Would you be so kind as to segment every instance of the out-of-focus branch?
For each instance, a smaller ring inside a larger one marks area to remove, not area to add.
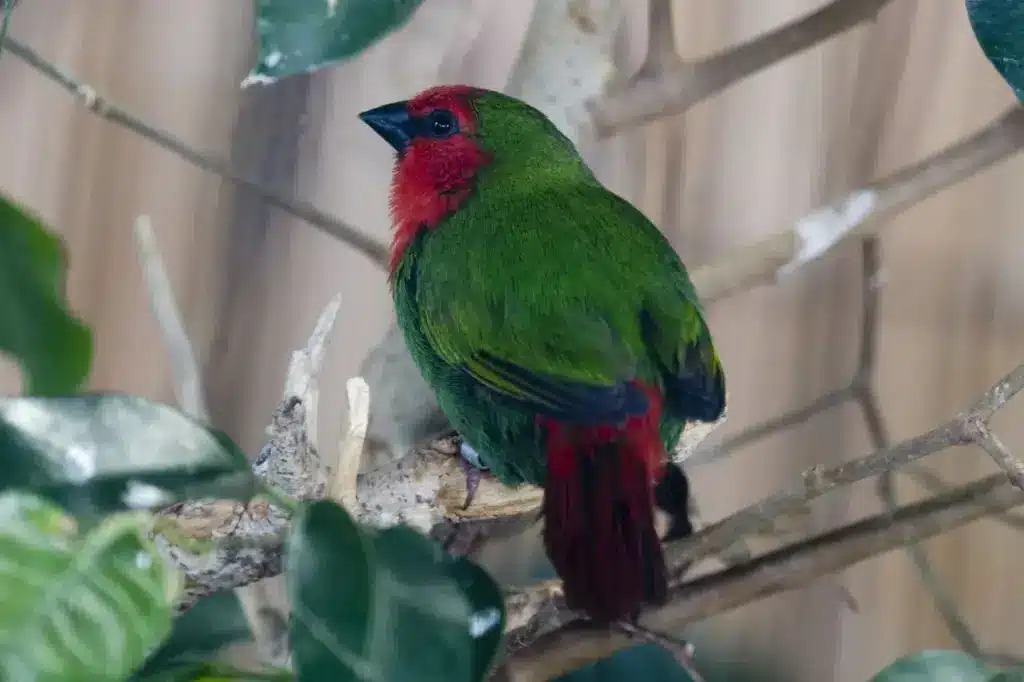
[[[850,396],[860,408],[872,447],[877,450],[885,449],[892,444],[879,402],[873,387],[872,377],[877,353],[881,270],[878,237],[871,236],[863,239],[861,276],[862,288],[862,311],[860,349],[857,366],[850,387]],[[971,628],[933,566],[926,549],[918,543],[908,543],[906,549],[947,628],[963,650],[975,657],[983,657],[983,651]],[[897,469],[883,472],[877,482],[877,491],[887,510],[892,514],[898,510],[896,487]]]
[[[632,81],[629,88],[614,91],[593,101],[589,107],[595,133],[600,137],[606,137],[627,128],[680,112],[746,77],[874,17],[890,0],[835,0],[827,6],[794,22],[735,47],[697,62],[688,64],[680,63],[677,68],[650,73]]]
[[[850,461],[828,469],[815,467],[805,472],[801,485],[771,496],[732,515],[669,549],[668,555],[673,565],[680,566],[721,551],[737,539],[767,527],[778,517],[799,512],[807,502],[833,490],[902,466],[949,447],[978,443],[977,423],[987,423],[993,413],[1004,406],[1024,385],[1024,363],[1006,375],[967,410],[934,429],[863,458]]]
[[[645,615],[640,621],[645,628],[675,633],[695,622],[771,595],[799,588],[824,575],[831,574],[871,557],[942,533],[984,517],[993,511],[1001,512],[1024,503],[1024,493],[1007,483],[1003,474],[988,477],[894,512],[881,514],[771,552],[751,562],[675,585],[668,604]],[[517,642],[519,646],[511,651],[502,672],[511,682],[543,682],[607,657],[632,643],[622,633],[579,627],[572,621],[566,625]],[[544,613],[546,618],[557,618],[557,608]]]
[[[0,46],[21,60],[37,72],[69,93],[91,113],[122,127],[154,143],[196,167],[224,178],[251,192],[267,203],[305,221],[347,244],[383,268],[387,261],[387,246],[358,229],[324,212],[307,202],[270,187],[232,167],[230,163],[211,154],[197,149],[169,133],[153,126],[134,114],[112,102],[89,85],[78,80],[48,61],[27,45],[10,36],[5,36]]]
[[[794,226],[754,244],[731,251],[712,263],[693,269],[692,278],[702,300],[709,303],[769,281],[821,255],[845,240],[877,233],[879,222],[904,210],[942,189],[968,178],[981,170],[1007,158],[1024,147],[1024,107],[1015,106],[986,128],[940,152],[853,192],[799,220]]]
[[[162,333],[163,341],[169,357],[177,400],[182,410],[199,421],[206,421],[208,416],[199,367],[176,302],[173,291],[162,260],[150,219],[146,216],[139,216],[134,225],[138,256],[153,312]]]
[[[949,447],[983,443],[989,418],[1024,387],[1024,363],[1006,375],[963,412],[929,432],[861,458],[829,469],[815,467],[804,474],[802,485],[767,498],[705,528],[693,536],[667,546],[666,555],[674,582],[681,582],[685,567],[696,561],[721,552],[743,538],[772,527],[780,518],[802,511],[811,500],[840,487],[899,468],[908,463]],[[610,654],[625,644],[621,634],[610,632],[595,633],[568,626],[575,619],[561,607],[558,590],[545,585],[545,597],[519,596],[509,601],[509,629],[520,628],[509,637],[513,648],[524,647],[546,632],[556,631],[555,640],[566,649],[560,653],[548,647],[543,636],[536,651],[513,655],[523,661],[526,670],[534,671],[538,660],[546,677],[513,675],[516,666],[511,662],[506,673],[514,680],[543,680]],[[1019,491],[1004,485],[1007,475],[1001,474],[939,496],[922,505],[940,514],[947,504],[970,504],[972,518],[1002,511],[1024,500]],[[695,580],[691,591],[677,590],[677,599],[706,603],[715,608],[708,612],[678,606],[675,601],[644,619],[645,627],[661,628],[667,620],[661,613],[684,614],[671,617],[674,629],[693,620],[739,604],[730,593],[725,597],[713,590],[712,596],[702,595],[697,586],[707,590],[708,578]],[[768,574],[774,585],[797,586],[837,568],[823,559],[818,573]],[[732,567],[716,575],[723,580],[752,571],[765,562],[778,568],[770,559],[788,551],[780,550],[763,559]],[[914,542],[931,534],[917,535],[913,528],[902,527],[879,551]],[[754,588],[745,583],[741,591],[746,601],[777,590],[755,582]],[[866,557],[836,542],[834,556],[852,557],[843,566]],[[900,511],[880,516],[871,523],[900,525]],[[814,545],[818,540],[794,544],[791,549]],[[996,495],[1001,502],[990,506],[989,493]],[[587,643],[582,650],[574,642],[580,636]],[[840,530],[822,537],[847,537]],[[916,504],[906,510],[922,507]]]

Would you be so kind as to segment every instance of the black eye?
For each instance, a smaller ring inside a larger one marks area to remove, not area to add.
[[[429,136],[435,138],[447,138],[459,131],[457,118],[450,111],[439,109],[433,111],[427,116],[426,125],[426,131]]]

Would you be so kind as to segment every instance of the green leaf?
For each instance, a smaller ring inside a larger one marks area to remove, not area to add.
[[[0,489],[30,490],[57,502],[74,515],[93,516],[116,510],[161,507],[185,498],[247,496],[255,482],[245,455],[224,434],[201,425],[175,409],[134,396],[109,393],[98,393],[61,397],[22,397],[0,400],[0,460],[5,464]]]
[[[464,557],[453,558],[449,568],[450,574],[469,602],[471,610],[471,631],[477,635],[473,657],[473,675],[470,679],[484,679],[498,656],[503,650],[502,646],[506,624],[506,616],[504,608],[504,596],[496,583],[484,569]]]
[[[362,531],[342,508],[324,500],[305,507],[294,522],[286,556],[286,572],[293,609],[292,620],[293,656],[300,682],[329,679],[333,682],[474,682],[485,679],[486,668],[501,645],[505,607],[499,591],[483,571],[474,572],[447,556],[435,543],[411,529],[397,526],[372,535]]]
[[[967,13],[977,39],[985,54],[999,72],[1010,85],[1019,99],[1024,103],[1024,4],[1018,0],[966,0]]]
[[[93,682],[121,682],[142,662],[147,652],[170,631],[172,611],[181,589],[180,575],[165,563],[146,536],[152,521],[147,514],[123,514],[109,517],[84,537],[75,536],[73,524],[47,503],[22,493],[8,493],[0,497],[0,679],[27,682],[66,682],[82,680]]]
[[[1024,682],[1024,667],[1014,667],[1014,668],[1001,672],[988,679],[987,682]]]
[[[992,668],[963,652],[950,650],[925,650],[898,660],[872,677],[870,682],[987,682],[994,672]]]
[[[257,0],[256,30],[259,46],[257,62],[248,79],[263,82],[314,70],[353,57],[409,21],[423,0]]]
[[[210,595],[200,600],[174,622],[170,637],[155,651],[150,654],[142,667],[131,678],[132,682],[154,682],[158,680],[194,680],[201,664],[208,662],[219,652],[233,644],[251,641],[252,633],[238,597],[233,590],[225,590]]]
[[[64,298],[65,275],[67,260],[63,244],[60,239],[47,231],[37,218],[0,196],[0,353],[10,354],[23,367],[25,392],[37,395],[51,395],[74,392],[81,386],[90,372],[92,353],[91,333],[87,327],[68,312]]]

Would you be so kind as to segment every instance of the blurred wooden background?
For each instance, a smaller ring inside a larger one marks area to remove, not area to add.
[[[95,329],[98,354],[91,386],[173,400],[167,362],[135,259],[131,223],[140,212],[151,216],[201,361],[216,422],[254,452],[279,393],[289,353],[303,341],[328,297],[343,291],[343,313],[328,357],[320,417],[323,443],[335,442],[343,419],[344,382],[391,320],[384,275],[344,245],[119,128],[97,119],[9,55],[0,64],[0,188],[40,212],[69,242],[72,260],[70,293],[73,305]],[[962,2],[895,0],[877,20],[750,78],[678,116],[586,149],[599,175],[658,222],[691,266],[781,228],[847,188],[935,151],[988,123],[1013,99],[972,38]],[[16,10],[11,33],[145,119],[200,148],[230,157],[242,167],[385,239],[390,155],[354,114],[443,80],[503,87],[533,3],[492,0],[430,0],[408,26],[351,63],[266,88],[238,89],[254,56],[250,2],[137,0],[31,0]],[[1021,359],[1024,342],[1022,158],[1012,159],[910,210],[885,230],[882,333],[877,381],[893,437],[912,435],[947,417]],[[859,253],[855,246],[841,249],[779,284],[739,295],[713,306],[710,321],[730,375],[730,431],[800,405],[847,381],[857,347]],[[905,554],[896,551],[839,576],[860,603],[860,613],[845,611],[825,585],[766,600],[717,620],[724,637],[773,647],[794,663],[794,680],[860,682],[905,651],[953,645]],[[790,482],[806,467],[864,454],[869,447],[859,415],[852,405],[692,472],[705,518],[715,519]],[[1021,538],[989,520],[927,543],[936,564],[986,646],[1024,655],[1017,579],[1024,564]],[[825,0],[676,0],[675,25],[684,58],[708,54],[814,9]],[[820,528],[879,508],[869,484],[827,497],[816,509],[814,524]],[[959,449],[928,461],[950,479],[973,478],[994,468],[980,452]],[[635,66],[644,55],[644,2],[632,9],[624,62]],[[995,424],[1010,445],[1024,448],[1024,403],[1006,409]],[[0,390],[17,391],[17,376],[7,367]]]

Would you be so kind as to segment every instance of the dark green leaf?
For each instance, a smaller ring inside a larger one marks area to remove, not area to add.
[[[1019,0],[966,0],[966,6],[971,25],[984,52],[997,70],[1011,86],[1019,99],[1024,103],[1024,4]]]
[[[185,498],[248,496],[254,480],[246,457],[222,432],[206,428],[175,409],[134,396],[108,393],[55,397],[22,397],[0,400],[0,459],[4,464],[4,474],[0,481],[0,489],[30,490],[53,500],[75,515],[93,516],[115,510],[162,507]]]
[[[0,196],[0,352],[9,354],[23,367],[25,392],[37,395],[51,395],[74,392],[82,385],[90,371],[92,352],[91,334],[88,328],[67,311],[64,299],[64,284],[67,260],[62,241],[47,231],[36,218]]]
[[[424,0],[257,0],[256,32],[259,44],[257,63],[249,78],[260,80],[274,79],[311,71],[354,56],[405,24]]]
[[[925,650],[898,660],[872,677],[870,682],[987,682],[995,671],[985,664],[960,651],[946,650]]]
[[[293,674],[285,670],[266,670],[262,669],[257,671],[236,668],[219,662],[197,663],[167,671],[145,678],[144,682],[293,682],[295,678]]]
[[[1024,667],[1017,667],[1003,671],[988,679],[986,682],[1024,682]]]
[[[166,679],[168,671],[180,671],[208,661],[218,653],[230,645],[251,641],[252,634],[240,601],[233,590],[224,590],[203,598],[175,621],[170,637],[155,651],[149,656],[144,664],[131,679],[135,682],[149,682],[155,678]],[[176,679],[196,679],[194,670],[187,676]]]
[[[628,680],[657,680],[661,682],[691,682],[691,678],[670,653],[657,645],[647,644],[628,648],[609,658],[558,678],[557,682],[624,682]]]
[[[409,528],[395,527],[370,536],[360,529],[342,508],[331,502],[317,502],[303,509],[293,525],[285,564],[293,610],[292,637],[293,655],[300,682],[329,679],[333,682],[476,682],[485,678],[485,669],[502,640],[493,633],[504,621],[504,605],[497,587],[487,584],[487,574],[458,566],[435,543]]]
[[[472,679],[484,679],[499,653],[503,651],[502,647],[506,622],[504,606],[504,596],[496,583],[484,569],[466,558],[459,557],[452,560],[450,572],[460,589],[469,601],[471,609],[471,630],[477,640],[474,646],[473,673]]]
[[[180,592],[180,575],[166,564],[147,538],[152,522],[146,514],[122,514],[109,517],[83,537],[76,536],[74,523],[47,502],[25,493],[8,493],[0,497],[0,680],[23,680],[27,682],[67,682],[74,679],[95,682],[121,682],[170,631],[172,607]]]

